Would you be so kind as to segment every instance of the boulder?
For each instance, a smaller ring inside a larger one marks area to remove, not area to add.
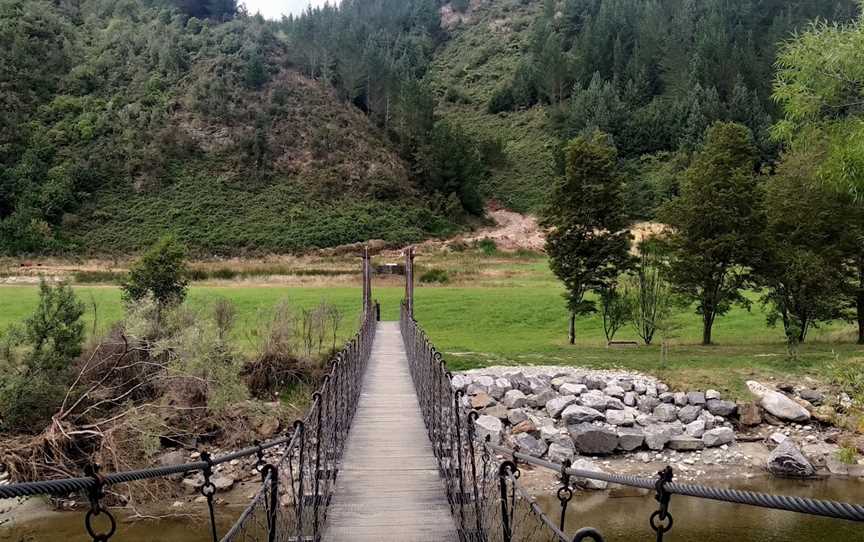
[[[526,394],[539,394],[551,389],[550,380],[539,377],[528,377],[530,392],[526,392]]]
[[[756,426],[762,423],[762,416],[759,407],[753,402],[739,403],[737,406],[739,421],[743,426]]]
[[[604,388],[603,393],[611,397],[619,398],[620,399],[624,397],[625,390],[619,386],[615,385],[611,385]]]
[[[564,395],[548,401],[545,406],[546,411],[551,418],[558,418],[564,409],[565,409],[570,405],[576,402],[578,396],[572,395]]]
[[[700,414],[699,419],[705,421],[705,426],[706,430],[713,429],[717,423],[717,419],[711,413],[704,409]]]
[[[483,409],[490,406],[494,405],[496,401],[492,396],[485,392],[478,392],[478,393],[470,397],[470,404],[473,409]]]
[[[707,402],[708,401],[722,398],[719,392],[715,390],[711,389],[710,389],[705,392],[705,397]]]
[[[646,390],[645,395],[647,396],[656,398],[658,396],[658,392],[656,384],[650,382],[646,384]]]
[[[640,397],[637,401],[637,408],[642,412],[650,414],[660,403],[659,399],[647,395]]]
[[[643,395],[645,394],[647,390],[647,386],[642,382],[635,382],[633,385],[633,391],[638,395]]]
[[[688,403],[688,399],[686,394],[682,392],[674,393],[674,401],[675,405],[679,407],[685,407]]]
[[[607,409],[624,410],[625,406],[621,400],[616,398],[611,397],[607,397],[606,407]]]
[[[567,407],[560,416],[566,425],[572,425],[591,422],[604,419],[604,415],[600,411],[587,407],[573,404]]]
[[[540,438],[541,435],[535,424],[530,420],[526,419],[512,427],[511,432],[512,435],[525,434],[530,434],[536,438]]]
[[[576,485],[585,489],[600,490],[604,490],[608,487],[608,483],[605,481],[586,478],[574,477],[573,481]],[[590,472],[596,472],[603,473],[603,470],[591,461],[583,458],[577,458],[570,467],[578,470]]]
[[[466,375],[457,374],[452,377],[451,382],[451,386],[456,390],[464,391],[467,387],[472,381],[472,378]]]
[[[706,430],[705,427],[705,420],[698,419],[694,421],[689,423],[685,427],[685,434],[689,436],[697,438],[701,438],[704,434]]]
[[[183,479],[182,484],[185,493],[190,495],[198,493],[204,484],[204,476],[200,473],[196,473],[195,475]]]
[[[585,392],[589,389],[584,384],[574,383],[568,383],[570,382],[564,384],[559,387],[559,392],[564,395],[580,395]]]
[[[521,391],[517,389],[511,389],[503,396],[502,402],[506,407],[511,409],[523,407],[527,405],[527,396]]]
[[[507,419],[510,424],[514,426],[524,421],[528,420],[528,416],[523,409],[514,409],[512,410],[508,410]]]
[[[539,428],[540,436],[546,443],[558,443],[560,444],[565,442],[572,447],[572,441],[567,433],[563,433],[557,428],[553,426],[542,426]]]
[[[706,398],[704,392],[692,391],[687,393],[688,403],[692,405],[699,405],[704,406],[706,403]]]
[[[600,391],[592,390],[582,394],[579,398],[578,402],[583,406],[598,410],[606,410],[608,402],[610,398],[608,397]]]
[[[626,406],[635,407],[637,403],[637,395],[634,391],[629,391],[624,393],[623,402]]]
[[[605,421],[611,425],[620,426],[633,426],[635,419],[631,411],[623,410],[607,410],[605,414]]]
[[[663,392],[665,393],[661,393],[658,397],[659,399],[662,403],[673,404],[674,404],[675,400],[675,397],[673,393],[667,392]]]
[[[686,425],[698,419],[702,411],[702,407],[693,405],[689,405],[681,408],[678,412],[678,419]]]
[[[701,439],[685,435],[675,435],[670,438],[667,445],[670,449],[680,451],[695,451],[703,449],[705,445]]]
[[[818,390],[810,389],[804,389],[799,392],[799,397],[803,399],[816,406],[821,405],[824,399],[824,394]]]
[[[572,461],[575,455],[575,448],[572,441],[568,437],[566,440],[554,442],[548,445],[547,456],[547,460],[557,463],[562,463],[566,460],[570,460]]]
[[[222,474],[217,474],[211,477],[211,481],[217,492],[227,492],[233,487],[235,483],[235,479],[230,476]]]
[[[677,408],[672,404],[662,403],[655,408],[653,412],[653,416],[659,421],[664,422],[670,422],[676,420],[678,416]]]
[[[734,414],[737,410],[737,406],[734,402],[717,399],[712,399],[707,401],[707,409],[712,415],[728,417]]]
[[[493,416],[501,420],[509,420],[509,414],[510,412],[507,408],[500,404],[496,404],[496,405],[483,409],[481,413],[488,416]]]
[[[632,451],[637,449],[643,445],[645,438],[644,432],[642,430],[634,428],[620,428],[618,431],[618,448],[625,451]]]
[[[543,408],[547,402],[559,396],[558,394],[550,388],[546,388],[545,390],[530,396],[527,398],[528,405],[534,408]]]
[[[751,392],[759,398],[759,405],[770,414],[782,420],[801,423],[810,420],[810,415],[807,409],[788,397],[777,391],[769,389],[765,386],[755,381],[748,381],[747,385]]]
[[[768,471],[777,476],[800,478],[812,477],[815,473],[815,469],[799,450],[795,446],[788,438],[777,446],[770,454],[767,461],[767,467]]]
[[[656,418],[652,415],[643,413],[636,415],[636,423],[641,426],[645,427],[656,424],[657,422]]]
[[[620,380],[618,385],[626,392],[631,392],[634,388],[634,384],[632,380],[628,379],[623,379],[621,380]]]
[[[606,379],[600,376],[594,375],[588,375],[585,379],[585,384],[589,390],[603,390],[607,385]]]
[[[539,458],[546,453],[548,447],[546,443],[541,440],[536,438],[527,432],[523,432],[512,436],[513,444],[518,447],[519,451],[535,457]],[[526,424],[531,422],[522,422]]]
[[[513,388],[509,380],[500,377],[495,379],[492,385],[489,390],[489,394],[496,400],[501,400],[506,392]]]
[[[729,444],[733,442],[735,438],[734,431],[730,428],[726,427],[722,427],[706,431],[702,437],[702,439],[706,447],[717,447],[725,444]]]
[[[671,437],[670,431],[661,425],[653,425],[645,428],[644,433],[645,443],[648,448],[652,450],[663,450]]]
[[[502,375],[508,379],[513,389],[521,390],[524,393],[530,393],[531,391],[529,380],[525,376],[522,372],[509,372]]]
[[[656,387],[659,393],[664,393],[669,391],[669,386],[666,384],[662,382],[656,382]]]
[[[600,454],[611,454],[616,448],[618,444],[618,438],[617,433],[607,428],[585,423],[568,426],[568,430],[574,443],[576,450],[583,454],[591,455]]]
[[[475,422],[477,438],[483,441],[487,435],[491,437],[490,439],[493,444],[499,444],[501,441],[501,436],[503,425],[499,418],[487,415],[481,415]]]
[[[827,424],[833,424],[837,415],[836,410],[832,406],[828,405],[822,405],[816,408],[815,408],[812,414],[815,419],[822,423]]]

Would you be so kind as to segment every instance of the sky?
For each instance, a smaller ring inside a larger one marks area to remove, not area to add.
[[[292,13],[296,15],[300,13],[306,9],[308,5],[318,6],[326,3],[326,0],[241,0],[237,3],[244,3],[250,15],[259,12],[266,18],[271,19],[280,19],[283,14],[287,15]],[[335,0],[330,0],[331,4],[335,3]]]

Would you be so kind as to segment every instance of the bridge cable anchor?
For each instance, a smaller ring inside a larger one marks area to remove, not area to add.
[[[96,464],[90,464],[85,467],[85,474],[94,479],[94,484],[88,491],[91,508],[87,513],[85,517],[85,527],[94,542],[107,542],[113,536],[116,531],[116,521],[112,514],[100,504],[104,497],[104,491],[105,481],[104,477],[99,474],[100,466]],[[92,522],[94,518],[104,514],[108,519],[110,524],[107,532],[98,533],[93,526]]]
[[[673,480],[673,471],[670,465],[658,473],[658,478],[655,484],[656,495],[655,498],[658,502],[660,506],[658,510],[653,513],[650,518],[650,525],[657,535],[656,542],[662,542],[664,534],[672,529],[673,523],[673,518],[668,510],[671,494],[665,486]]]
[[[213,463],[212,458],[209,452],[206,451],[201,453],[201,460],[205,462],[205,466],[202,471],[204,478],[204,483],[200,490],[201,494],[206,498],[208,506],[211,526],[211,531],[213,542],[219,542],[216,524],[214,506],[214,496],[216,492],[216,488],[211,479],[213,472]]]
[[[256,448],[256,455],[257,459],[255,467],[256,470],[259,474],[263,472],[265,465],[267,464],[264,458],[264,450],[261,441],[257,439],[253,441],[253,444]]]
[[[565,459],[562,464],[561,471],[561,486],[557,492],[557,497],[561,505],[559,529],[563,532],[565,527],[565,519],[568,506],[573,496],[573,491],[570,485],[570,475],[568,471],[572,463],[570,459]]]

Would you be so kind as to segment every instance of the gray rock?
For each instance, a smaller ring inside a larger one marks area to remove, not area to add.
[[[517,389],[525,393],[530,393],[531,391],[530,384],[528,378],[521,372],[506,372],[503,376],[508,379],[513,389]]]
[[[784,434],[780,432],[773,432],[768,438],[769,441],[774,444],[780,444],[787,440],[788,437]]]
[[[608,483],[604,481],[587,478],[574,477],[573,481],[576,485],[585,489],[599,490],[603,490],[608,487]],[[605,472],[600,468],[591,461],[583,458],[579,458],[574,461],[571,468],[589,472]]]
[[[486,394],[489,392],[487,387],[475,382],[472,382],[467,386],[466,391],[466,395],[473,396],[481,393]]]
[[[680,451],[695,451],[703,449],[705,446],[703,440],[685,435],[675,435],[670,438],[667,445],[670,449]]]
[[[670,433],[666,428],[659,425],[653,425],[645,428],[644,433],[645,443],[648,448],[652,450],[663,450],[672,435]]]
[[[530,407],[537,408],[543,408],[547,402],[559,396],[558,394],[550,388],[548,388],[539,393],[532,395],[528,397],[528,403]]]
[[[489,394],[494,398],[499,401],[503,398],[504,394],[512,388],[512,386],[508,380],[504,378],[497,378],[492,385],[489,390]]]
[[[734,402],[716,399],[707,400],[707,408],[711,415],[728,417],[734,414],[737,410],[737,406]]]
[[[561,385],[559,389],[560,393],[566,395],[580,395],[586,392],[588,388],[584,384],[574,383],[566,383]]]
[[[541,377],[528,377],[529,385],[531,394],[539,394],[551,389],[550,381]]]
[[[591,422],[604,419],[604,414],[593,408],[573,404],[569,406],[562,412],[561,417],[566,425],[572,425]]]
[[[689,436],[697,438],[701,438],[704,434],[706,430],[705,427],[705,420],[698,419],[687,424],[685,428],[685,434]]]
[[[645,395],[639,398],[637,402],[638,409],[642,412],[650,414],[660,403],[658,398]]]
[[[523,409],[514,409],[507,412],[507,418],[511,425],[516,425],[524,421],[528,420],[528,416]]]
[[[506,392],[502,401],[505,406],[511,409],[523,407],[527,405],[527,396],[521,391],[517,389],[512,389]]]
[[[495,417],[501,420],[509,420],[509,413],[512,412],[502,405],[498,404],[484,409],[480,412],[482,414]]]
[[[770,389],[763,385],[755,381],[748,381],[747,385],[751,392],[759,398],[759,405],[770,414],[780,419],[795,422],[807,422],[810,418],[810,414],[805,408],[781,393]]]
[[[714,428],[716,424],[715,417],[709,412],[704,409],[700,414],[699,418],[705,422],[705,427],[707,431]]]
[[[634,384],[632,380],[627,379],[623,379],[619,381],[619,385],[625,392],[629,392],[633,390],[634,388]]]
[[[568,406],[576,402],[578,396],[572,395],[564,395],[551,400],[545,404],[545,409],[549,416],[553,418],[558,418],[564,409]]]
[[[674,401],[675,405],[679,407],[685,407],[688,403],[688,399],[686,394],[682,392],[674,393]]]
[[[485,392],[481,392],[483,391],[477,393],[470,397],[469,401],[472,408],[477,409],[482,409],[494,405],[496,402],[492,396]]]
[[[636,423],[641,426],[645,427],[656,424],[657,422],[656,418],[650,414],[642,413],[636,416]]]
[[[604,388],[603,392],[608,396],[618,398],[620,399],[624,397],[625,390],[619,386],[615,385],[611,385]]]
[[[606,410],[609,399],[607,396],[600,391],[592,390],[581,395],[578,400],[579,404],[597,410]]]
[[[160,465],[164,467],[170,467],[180,465],[186,462],[186,455],[184,451],[180,450],[176,450],[167,452],[160,455],[158,460]]]
[[[646,393],[647,389],[646,385],[642,382],[635,382],[633,386],[633,391],[639,395],[643,395]]]
[[[635,407],[637,403],[637,394],[632,391],[626,391],[623,398],[623,402],[626,406]]]
[[[705,392],[705,397],[707,402],[708,401],[716,399],[721,399],[721,396],[719,392],[715,390],[711,389],[710,389]]]
[[[548,448],[547,455],[547,460],[557,463],[562,463],[566,460],[570,460],[572,461],[575,455],[575,447],[569,438],[564,441],[551,443]]]
[[[496,417],[481,414],[475,422],[477,438],[483,442],[488,434],[493,444],[500,444],[503,425],[500,419]]]
[[[673,393],[667,392],[665,392],[660,394],[658,398],[662,403],[673,404],[674,404],[675,400],[675,397]]]
[[[669,389],[668,385],[662,382],[657,382],[656,386],[658,393],[664,393],[669,391]]]
[[[725,427],[719,427],[705,432],[702,439],[706,447],[717,447],[725,444],[729,444],[733,442],[735,438],[734,432],[731,428]]]
[[[654,409],[653,414],[656,419],[662,422],[671,422],[677,419],[678,415],[677,408],[673,405],[664,403],[659,405]]]
[[[596,454],[610,454],[614,451],[618,444],[618,437],[616,432],[606,428],[597,426],[585,423],[567,427],[577,451],[583,454],[593,455]]]
[[[609,409],[620,410],[624,410],[625,406],[622,401],[616,398],[611,397],[607,397],[606,408]]]
[[[693,405],[689,405],[681,408],[678,412],[678,418],[683,424],[688,424],[696,420],[700,415],[702,411],[702,407]]]
[[[542,455],[546,453],[548,447],[546,443],[526,432],[527,433],[520,433],[512,437],[514,445],[518,446],[519,451],[538,458],[542,457]]]
[[[569,436],[569,434],[563,433],[557,428],[553,426],[552,427],[546,426],[541,426],[539,429],[541,439],[548,443],[558,443],[560,444],[564,442],[568,443],[572,447],[572,441]]]
[[[217,492],[227,492],[233,487],[235,483],[235,479],[230,476],[222,474],[217,474],[211,477],[211,482],[214,486]]]
[[[607,423],[617,426],[632,426],[636,420],[630,411],[622,410],[606,410],[605,417]]]
[[[815,469],[799,450],[787,439],[776,447],[771,453],[767,461],[767,467],[768,471],[777,476],[800,478],[812,477],[815,473]]]
[[[694,405],[704,406],[706,403],[705,393],[696,391],[692,391],[687,393],[688,403]]]
[[[607,385],[606,379],[602,377],[595,375],[588,375],[585,380],[585,384],[589,390],[603,390]]]
[[[457,390],[464,391],[467,387],[472,381],[471,377],[465,375],[455,374],[451,380],[451,386]]]
[[[645,395],[651,397],[655,397],[655,399],[658,395],[657,385],[650,382],[646,384],[646,390]]]
[[[625,451],[632,451],[637,449],[643,445],[646,436],[642,430],[634,428],[620,428],[618,431],[618,448]]]
[[[821,405],[824,399],[824,394],[817,390],[809,389],[804,389],[799,392],[799,397],[807,401],[816,406]]]
[[[205,483],[203,475],[201,473],[197,473],[190,477],[182,479],[182,486],[185,493],[191,495],[199,492]]]

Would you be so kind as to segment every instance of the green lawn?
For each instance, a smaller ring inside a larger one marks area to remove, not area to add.
[[[660,346],[619,349],[607,349],[598,315],[577,321],[577,346],[567,345],[566,318],[560,285],[550,277],[544,262],[529,259],[495,264],[496,275],[480,276],[463,286],[418,286],[416,290],[416,316],[445,355],[451,368],[461,369],[493,364],[550,364],[629,368],[657,375],[680,387],[713,387],[741,397],[745,394],[744,381],[750,378],[797,378],[808,375],[823,379],[829,378],[829,365],[836,359],[864,358],[864,348],[853,345],[853,328],[838,324],[814,330],[795,361],[788,358],[780,329],[766,327],[764,313],[757,303],[750,312],[738,307],[716,322],[714,334],[716,346],[701,347],[701,321],[692,311],[683,311],[675,316],[680,325],[665,364],[661,360]],[[204,310],[217,297],[231,299],[238,308],[238,323],[233,338],[243,350],[253,351],[255,330],[260,326],[262,313],[284,299],[300,308],[313,306],[324,299],[345,311],[343,337],[351,335],[359,314],[360,284],[328,287],[230,286],[192,286],[188,302],[193,309]],[[98,318],[97,332],[101,332],[123,315],[118,288],[106,286],[76,286],[80,298],[88,304],[87,325],[90,330],[93,320],[92,302],[96,302]],[[38,295],[36,286],[0,286],[0,329],[24,318],[34,309]],[[397,320],[403,289],[390,281],[387,287],[374,287],[374,296],[382,302],[382,319]],[[632,329],[623,328],[616,339],[637,339]]]

